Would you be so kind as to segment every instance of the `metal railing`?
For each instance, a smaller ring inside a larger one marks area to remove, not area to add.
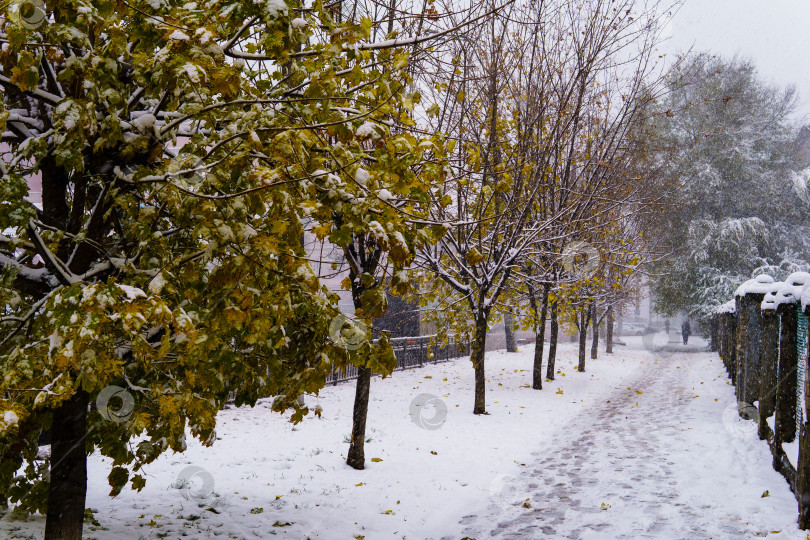
[[[395,372],[424,366],[426,364],[434,364],[446,362],[453,359],[469,355],[469,344],[450,343],[444,347],[438,344],[430,346],[430,340],[436,336],[420,336],[416,337],[391,338],[392,348],[397,361]],[[332,384],[357,378],[357,367],[351,365],[344,369],[337,370],[333,369],[327,378],[327,384]],[[433,353],[433,357],[429,359],[429,352]]]

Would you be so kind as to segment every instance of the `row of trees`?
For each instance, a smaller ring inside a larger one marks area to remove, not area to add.
[[[558,318],[578,313],[581,336],[620,302],[649,242],[640,233],[655,201],[649,194],[650,175],[639,166],[641,142],[633,134],[648,101],[658,10],[629,1],[489,2],[465,8],[436,2],[288,1],[129,2],[53,0],[37,19],[18,2],[7,6],[0,28],[1,143],[0,184],[0,501],[47,514],[46,538],[81,538],[86,488],[86,455],[95,451],[111,458],[110,494],[146,485],[143,468],[167,450],[184,451],[186,432],[212,445],[217,412],[233,390],[240,406],[273,394],[275,410],[294,409],[293,422],[309,413],[297,396],[320,390],[330,370],[354,364],[359,372],[348,464],[363,469],[363,444],[371,374],[389,374],[396,363],[386,336],[349,348],[330,331],[338,300],[315,275],[301,240],[305,228],[341,249],[350,273],[343,286],[351,292],[357,316],[367,325],[386,311],[386,286],[401,295],[417,289],[444,337],[470,338],[476,383],[474,413],[486,413],[484,357],[486,329],[503,314],[514,312],[542,333],[549,310],[554,333]],[[132,413],[113,421],[99,398],[112,386],[132,397]],[[40,436],[51,431],[51,459],[37,460]],[[30,184],[41,181],[42,204],[29,202]],[[542,347],[533,384],[542,388]]]
[[[595,0],[587,2],[542,2],[508,7],[504,18],[496,18],[446,45],[434,59],[428,80],[433,101],[441,103],[441,113],[428,119],[433,130],[447,133],[453,142],[448,158],[452,174],[445,183],[443,194],[452,204],[431,206],[433,220],[457,223],[451,230],[416,256],[421,273],[420,298],[442,334],[452,330],[457,339],[471,342],[476,381],[474,413],[486,413],[484,352],[487,329],[499,318],[519,311],[526,325],[534,328],[541,345],[549,308],[552,322],[552,350],[546,377],[554,379],[554,354],[559,314],[573,315],[581,338],[579,370],[585,371],[585,337],[589,327],[612,315],[614,306],[627,297],[632,271],[641,264],[645,247],[639,231],[650,208],[649,175],[638,166],[638,146],[632,135],[650,97],[643,84],[655,86],[652,53],[659,33],[658,6]],[[542,388],[543,347],[537,346],[532,387]]]
[[[442,346],[451,339],[471,345],[471,360],[475,375],[474,414],[486,414],[485,352],[487,331],[498,319],[517,315],[536,332],[538,345],[543,343],[546,317],[552,320],[551,351],[545,376],[554,379],[559,316],[572,321],[580,336],[579,371],[585,371],[587,332],[593,328],[592,358],[596,358],[600,324],[606,319],[611,331],[614,311],[635,292],[634,271],[644,266],[653,246],[640,232],[656,208],[656,197],[650,195],[656,176],[640,166],[641,144],[634,138],[658,83],[651,79],[657,69],[652,59],[659,28],[658,7],[596,0],[574,7],[568,2],[544,2],[524,5],[484,3],[477,8],[488,16],[483,24],[471,27],[432,47],[432,54],[413,58],[409,68],[414,84],[432,106],[416,110],[422,131],[443,134],[448,142],[442,189],[432,192],[426,221],[441,227],[435,239],[416,248],[410,267],[416,286],[411,288],[412,302],[422,304],[421,317],[437,327],[437,345]],[[359,366],[348,464],[363,469],[363,451],[371,376],[377,369]],[[533,372],[533,388],[543,388],[543,346],[537,346]],[[447,6],[451,28],[464,26]],[[391,283],[395,289],[402,283],[401,272],[395,272]],[[364,313],[353,284],[354,307]],[[357,282],[349,260],[349,281]],[[376,289],[383,281],[382,276],[373,282]],[[608,349],[613,337],[608,331]]]

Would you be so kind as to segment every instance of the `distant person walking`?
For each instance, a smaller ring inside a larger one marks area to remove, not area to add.
[[[683,340],[683,344],[686,345],[691,334],[691,327],[688,319],[682,323],[682,327],[681,328]]]
[[[667,319],[665,319],[665,331],[668,336],[670,332],[670,321]]]

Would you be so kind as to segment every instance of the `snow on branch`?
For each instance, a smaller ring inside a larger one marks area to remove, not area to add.
[[[514,3],[515,0],[507,0],[505,3],[472,19],[445,30],[424,35],[407,38],[397,38],[371,43],[360,42],[352,45],[345,44],[341,47],[343,52],[367,50],[381,50],[411,46],[434,40],[453,33],[487,18]],[[278,58],[262,54],[231,50],[234,44],[232,42],[239,34],[226,43],[227,48],[223,47],[225,54],[231,57],[258,61],[277,60]],[[321,55],[325,52],[319,48],[290,54],[290,58],[302,58]],[[245,32],[243,28],[239,33]]]
[[[61,101],[61,97],[41,89],[36,88],[25,92],[40,100],[55,106]],[[1,84],[16,88],[18,86],[8,78],[0,74],[0,82]]]
[[[807,204],[810,204],[810,168],[806,168],[797,172],[793,172],[790,178],[793,184],[793,188],[796,194],[801,201]]]

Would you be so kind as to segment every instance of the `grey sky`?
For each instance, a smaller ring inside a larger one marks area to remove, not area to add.
[[[684,4],[674,16],[668,28],[669,41],[662,46],[667,53],[683,51],[694,45],[695,50],[707,50],[728,57],[736,54],[753,59],[763,80],[784,86],[795,83],[800,95],[800,103],[797,114],[810,124],[810,0],[685,0]]]

